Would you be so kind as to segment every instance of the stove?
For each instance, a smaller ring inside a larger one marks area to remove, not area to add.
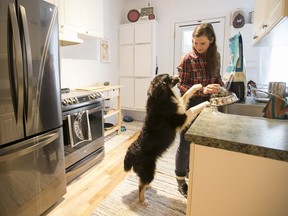
[[[104,107],[103,109],[104,98],[102,94],[98,92],[83,91],[73,90],[62,92],[62,105],[63,127],[65,158],[66,180],[68,183],[103,159],[105,154],[104,149],[104,122],[103,117]]]

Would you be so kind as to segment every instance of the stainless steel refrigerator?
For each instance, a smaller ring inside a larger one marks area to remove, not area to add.
[[[66,191],[62,126],[61,100],[59,62],[58,27],[57,8],[53,5],[41,0],[0,0],[0,7],[0,125],[0,215],[40,215],[58,200]]]

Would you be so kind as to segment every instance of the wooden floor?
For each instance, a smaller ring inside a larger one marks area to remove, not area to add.
[[[102,200],[106,198],[109,194],[116,186],[122,182],[129,173],[124,172],[123,167],[123,161],[126,150],[129,145],[131,140],[135,140],[136,138],[133,139],[129,138],[125,141],[126,140],[117,139],[118,134],[115,138],[111,138],[117,141],[115,142],[121,142],[122,144],[116,146],[106,153],[104,160],[70,183],[67,187],[67,192],[62,199],[42,215],[53,216],[89,216],[92,212]]]

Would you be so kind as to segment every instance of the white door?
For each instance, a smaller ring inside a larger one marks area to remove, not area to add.
[[[124,25],[119,27],[119,44],[122,45],[129,44],[133,44],[134,42],[134,26],[132,25]]]
[[[148,99],[147,92],[148,91],[152,78],[135,78],[135,108],[138,109],[145,110],[146,107],[147,97]]]
[[[176,66],[177,67],[180,61],[181,56],[190,51],[192,47],[192,34],[194,30],[199,24],[204,23],[211,23],[213,26],[216,36],[216,42],[218,50],[221,56],[221,71],[223,71],[224,48],[225,36],[225,18],[223,17],[224,18],[210,19],[200,20],[182,23],[176,23],[175,26],[175,42],[174,63],[174,74],[178,73]]]
[[[134,106],[134,78],[120,78],[120,84],[124,87],[121,90],[121,106],[125,108],[133,108]]]
[[[136,25],[135,26],[135,43],[151,43],[152,41],[152,23],[150,22],[143,22],[145,23],[140,23]]]
[[[152,75],[152,59],[151,55],[152,51],[152,45],[150,44],[142,44],[138,45],[135,45],[135,77],[151,77]]]
[[[126,46],[120,46],[119,49],[119,62],[120,76],[134,76],[134,60],[135,62],[134,55],[134,46],[132,45],[128,45]]]

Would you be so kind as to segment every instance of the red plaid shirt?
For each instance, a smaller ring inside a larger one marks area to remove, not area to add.
[[[190,52],[186,54],[181,58],[179,66],[177,67],[179,76],[181,80],[178,84],[178,88],[180,89],[181,94],[183,94],[191,87],[195,84],[202,84],[203,88],[209,84],[220,84],[222,87],[224,84],[222,81],[220,73],[220,55],[218,52],[218,59],[219,65],[217,69],[217,73],[214,75],[210,75],[206,70],[206,55],[200,54],[195,50],[194,49],[190,51]],[[198,92],[198,96],[202,97],[206,97],[209,95],[204,95],[202,91]]]

